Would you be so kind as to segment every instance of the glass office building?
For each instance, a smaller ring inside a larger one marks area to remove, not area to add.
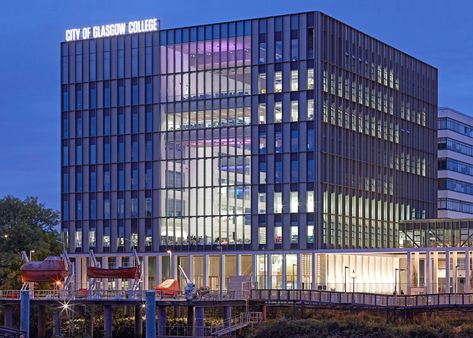
[[[144,260],[146,288],[169,276],[177,276],[177,265],[181,265],[196,283],[214,288],[225,288],[229,275],[248,275],[262,287],[316,287],[327,264],[317,253],[330,250],[355,250],[398,247],[399,221],[435,217],[437,206],[437,72],[435,68],[319,12],[308,12],[280,16],[173,29],[105,38],[65,42],[61,46],[61,118],[62,232],[70,252],[75,258],[79,284],[83,286],[87,252],[93,248],[105,266],[127,265],[131,246],[135,246]],[[124,282],[119,280],[105,287],[122,287]]]
[[[438,187],[438,218],[473,218],[473,118],[450,108],[439,108],[438,143],[438,160],[439,164],[438,171],[439,178]]]

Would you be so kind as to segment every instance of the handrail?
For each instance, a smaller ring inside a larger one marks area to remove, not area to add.
[[[257,323],[262,321],[262,312],[243,312],[236,316],[232,317],[231,319],[225,322],[220,325],[212,327],[212,335],[218,337],[229,333],[249,325]]]
[[[286,303],[295,302],[302,302],[310,304],[343,305],[385,308],[394,307],[398,308],[435,307],[458,306],[473,306],[473,293],[465,293],[451,294],[447,293],[441,294],[398,295],[392,295],[365,293],[349,293],[332,291],[314,290],[289,290],[267,289],[252,289],[250,300],[257,301]]]
[[[94,300],[98,301],[103,300],[136,300],[140,301],[145,299],[145,294],[147,290],[134,290],[130,289],[126,290],[97,290],[92,292],[87,289],[72,290],[58,289],[54,289],[50,290],[29,290],[31,300],[62,300],[66,299],[71,300]],[[231,292],[224,292],[221,294],[218,292],[212,291],[204,295],[197,297],[194,301],[213,301],[236,300],[246,301],[250,297],[244,297]],[[185,300],[185,296],[184,292],[178,291],[171,294],[167,291],[156,290],[156,297],[157,301],[170,299]],[[0,300],[19,300],[20,298],[21,290],[0,290]]]

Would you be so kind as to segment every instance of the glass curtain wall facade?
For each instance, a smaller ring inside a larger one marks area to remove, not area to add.
[[[436,162],[436,151],[433,143],[436,137],[437,77],[436,69],[353,29],[331,18],[321,15],[317,33],[320,42],[317,46],[320,67],[318,108],[320,112],[319,127],[316,136],[320,151],[317,166],[317,177],[320,182],[320,191],[318,198],[322,205],[319,237],[324,248],[379,248],[396,246],[400,220],[416,219],[436,216],[435,196]]]
[[[100,253],[116,255],[135,246],[146,256],[160,255],[168,250],[190,256],[184,260],[194,277],[212,284],[211,271],[260,275],[274,286],[311,284],[317,263],[310,250],[396,247],[399,220],[436,216],[436,181],[437,73],[436,69],[321,13],[310,12],[297,14],[159,31],[108,38],[62,43],[61,118],[62,232],[72,253],[88,252],[91,248]],[[234,262],[232,256],[219,261],[218,255],[226,252],[250,254]],[[163,261],[163,268],[170,273],[173,265]]]
[[[438,211],[439,218],[473,218],[473,167],[472,163],[473,157],[473,118],[449,108],[439,108],[438,133]]]
[[[449,248],[454,247],[473,247],[473,219],[431,219],[429,220],[419,220],[402,222],[400,226],[400,247],[407,248],[436,248],[445,247]]]

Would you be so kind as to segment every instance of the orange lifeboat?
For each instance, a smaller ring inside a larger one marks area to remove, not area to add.
[[[131,279],[135,279],[138,273],[138,269],[136,266],[132,267],[106,268],[92,267],[88,266],[87,269],[87,274],[88,278],[110,278]]]
[[[23,264],[20,268],[23,283],[28,282],[51,282],[63,281],[69,274],[67,267],[64,261],[61,257],[54,256],[50,256],[42,261],[31,261]]]
[[[179,284],[177,279],[167,279],[157,286],[155,288],[158,294],[163,295],[176,296],[179,292]]]

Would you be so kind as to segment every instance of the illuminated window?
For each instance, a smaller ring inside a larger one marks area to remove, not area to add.
[[[314,105],[314,101],[313,99],[309,99],[308,101],[307,99],[307,120],[313,120],[314,118],[314,111],[315,107]]]
[[[322,84],[323,90],[324,92],[328,92],[328,84],[327,71],[325,70],[323,71]]]
[[[291,70],[291,91],[298,91],[298,70]]]
[[[108,226],[104,226],[103,244],[104,247],[110,247],[110,227]]]
[[[145,246],[147,246],[148,247],[152,245],[152,227],[150,225],[146,225],[146,229]]]
[[[306,196],[306,211],[309,212],[314,212],[315,208],[314,191],[307,191]]]
[[[131,245],[133,246],[137,246],[138,244],[138,234],[136,233],[132,233],[131,236]]]
[[[298,101],[296,100],[292,101],[291,102],[291,122],[295,122],[298,121]]]
[[[275,102],[274,109],[274,121],[275,123],[279,123],[282,122],[282,102]]]
[[[297,213],[298,211],[298,207],[299,203],[298,202],[298,192],[290,192],[290,212],[293,213]]]
[[[124,246],[124,228],[123,224],[121,225],[119,225],[117,231],[117,246]]]
[[[337,87],[338,91],[337,94],[339,97],[343,97],[343,81],[342,76],[338,76],[338,82]],[[348,81],[349,80],[345,79],[345,93],[347,93],[347,87]]]
[[[259,193],[258,196],[258,213],[260,214],[262,214],[266,213],[266,193]]]
[[[274,240],[275,244],[281,244],[282,242],[282,227],[280,226],[275,226],[274,229]]]
[[[262,245],[266,244],[266,228],[264,227],[259,227],[258,230],[258,243]]]
[[[261,94],[265,94],[266,92],[266,73],[259,73],[258,80],[258,93]]]
[[[89,233],[89,246],[94,247],[96,246],[96,235],[95,230],[90,230]]]
[[[307,89],[309,90],[314,89],[314,70],[313,68],[309,68],[307,71]]]
[[[298,243],[298,226],[291,226],[291,239],[290,237],[291,243]]]
[[[82,231],[83,230],[79,229],[77,231],[76,229],[75,236],[75,242],[76,248],[78,248],[82,247]]]
[[[266,183],[266,170],[267,172],[266,162],[264,158],[260,158],[259,163],[259,179],[260,183]]]
[[[264,103],[260,103],[258,107],[258,118],[259,124],[265,124],[266,122],[266,104]]]
[[[308,225],[307,228],[307,243],[314,243],[314,226],[312,225]]]
[[[274,84],[274,92],[279,93],[277,92],[282,92],[282,72],[280,71],[276,72],[275,71]]]
[[[328,106],[326,102],[324,102],[323,105],[323,122],[328,123]]]
[[[274,195],[274,213],[282,213],[283,206],[282,199],[282,193],[280,192],[275,192]]]

